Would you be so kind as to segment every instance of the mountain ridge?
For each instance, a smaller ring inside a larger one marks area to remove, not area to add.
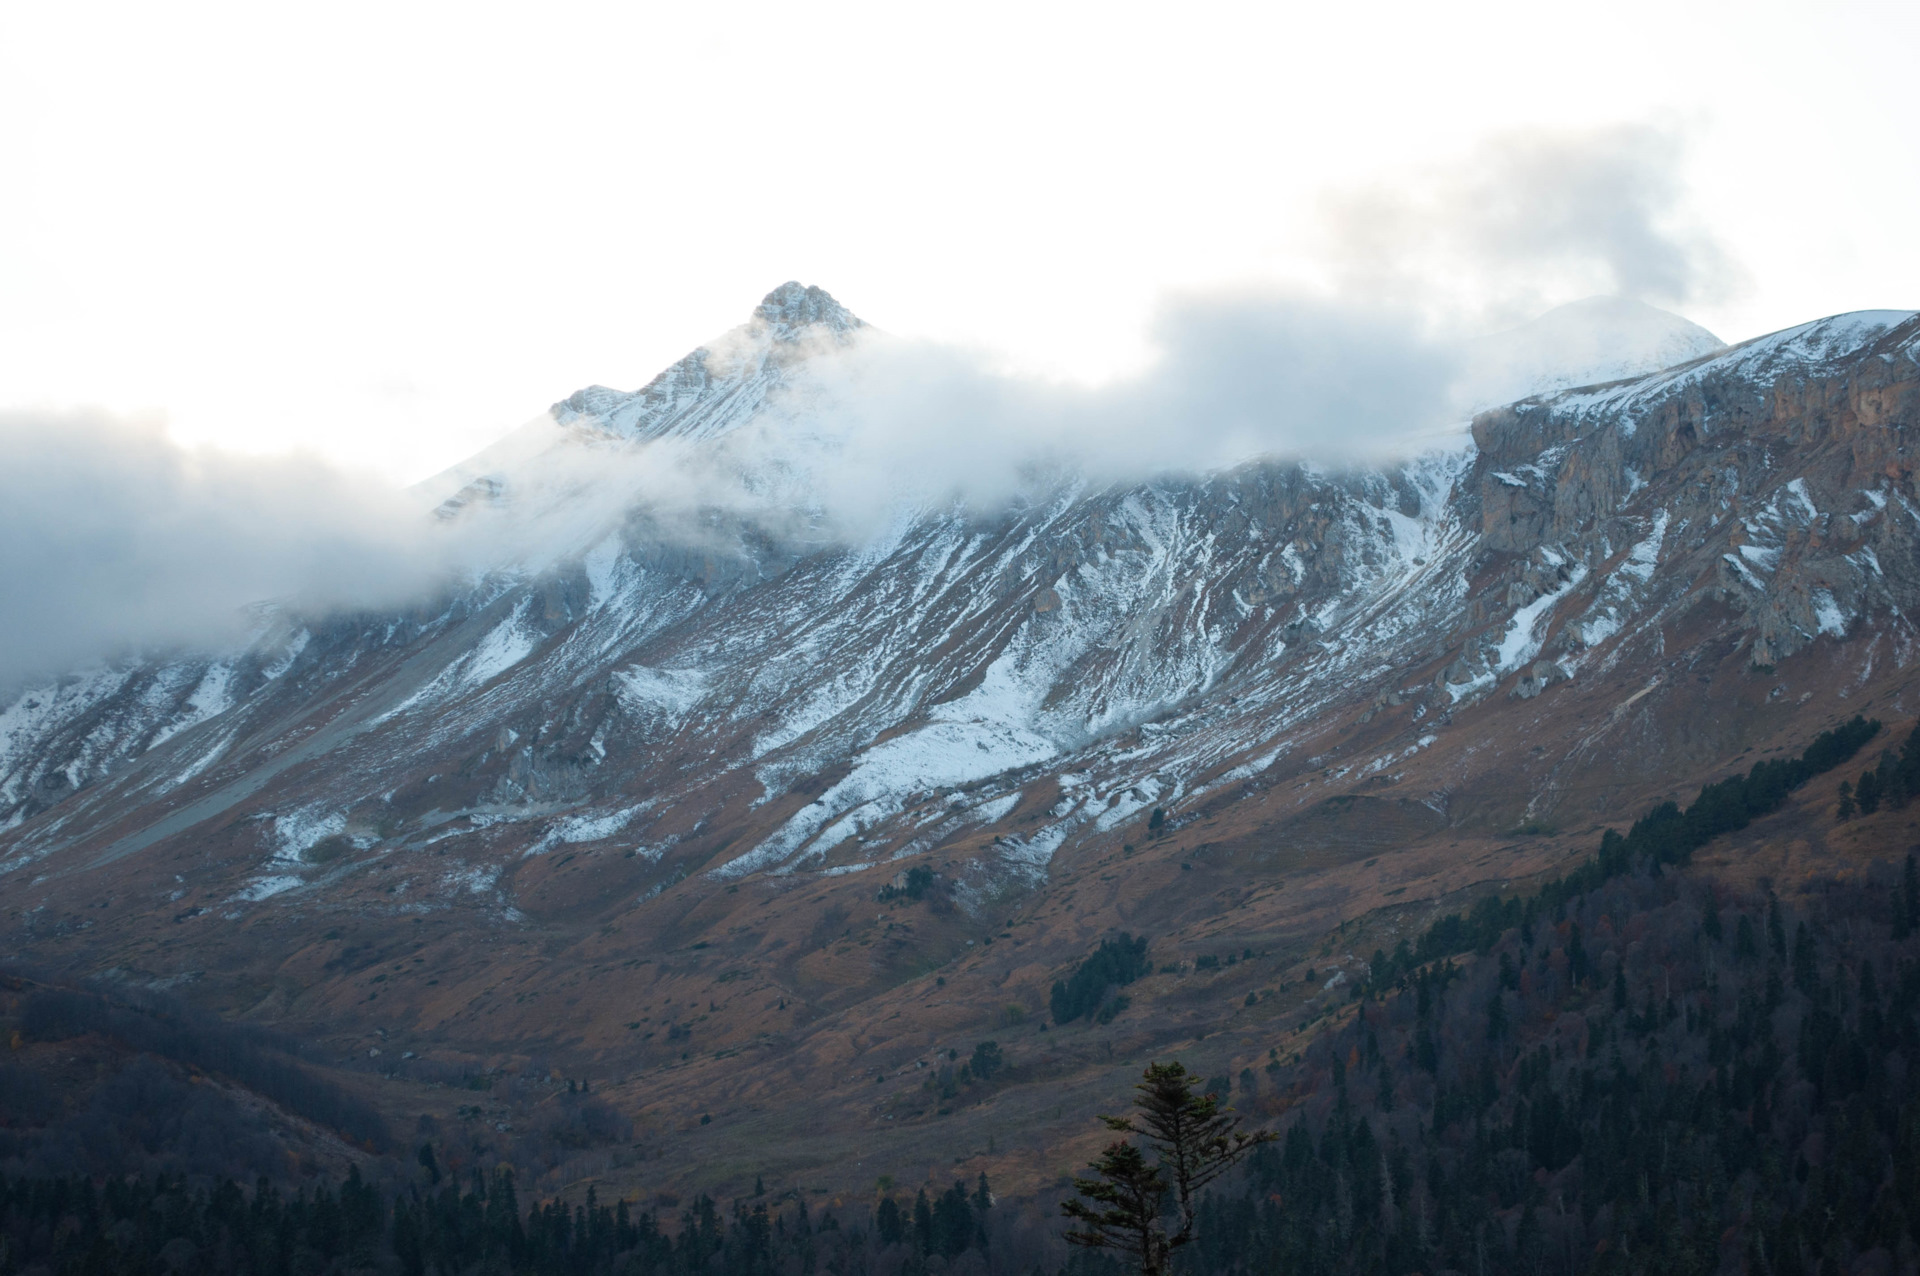
[[[586,1069],[611,1078],[662,1147],[692,1147],[679,1121],[695,1102],[767,1123],[767,1155],[815,1165],[869,1140],[904,1147],[886,1077],[928,1051],[999,1033],[1047,1055],[1049,1086],[1105,1084],[1099,1042],[1187,1041],[1218,1029],[1220,1007],[1163,1005],[1155,1019],[1035,1036],[1047,986],[1109,930],[1151,931],[1169,957],[1241,948],[1298,954],[1336,929],[1554,870],[1587,846],[1578,835],[1753,752],[1786,749],[1866,706],[1911,717],[1920,533],[1911,438],[1920,417],[1920,317],[1895,312],[1821,320],[1623,382],[1556,391],[1480,413],[1467,443],[1393,466],[1338,471],[1268,459],[1207,476],[1058,491],[1008,511],[925,510],[864,545],[795,548],[745,534],[704,548],[655,540],[642,517],[548,571],[490,576],[407,614],[279,619],[247,652],[102,671],[21,697],[0,717],[0,920],[14,949],[56,969],[191,986],[206,1004],[309,1034],[350,1055],[392,1040],[443,1066]],[[995,1100],[1037,1132],[1052,1129],[1039,1085]],[[931,874],[933,894],[911,905],[880,897],[911,866]],[[824,1144],[809,1105],[848,1117]]]
[[[1726,343],[1704,328],[1683,318],[1631,298],[1598,295],[1558,307],[1516,327],[1468,341],[1472,383],[1466,397],[1480,410],[1523,398],[1636,377],[1710,356],[1726,349]]]

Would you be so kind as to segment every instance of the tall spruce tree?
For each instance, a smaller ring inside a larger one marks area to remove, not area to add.
[[[1085,1199],[1063,1202],[1062,1212],[1082,1225],[1066,1234],[1071,1243],[1092,1248],[1115,1248],[1134,1257],[1143,1276],[1165,1273],[1171,1252],[1193,1240],[1201,1190],[1260,1145],[1275,1140],[1274,1133],[1238,1131],[1241,1117],[1222,1110],[1217,1093],[1195,1093],[1198,1078],[1178,1062],[1149,1065],[1136,1089],[1136,1116],[1100,1118],[1111,1131],[1140,1137],[1158,1163],[1149,1166],[1144,1150],[1123,1139],[1113,1142],[1090,1167],[1095,1175],[1074,1179],[1075,1190]],[[1161,1214],[1168,1194],[1172,1193],[1177,1227],[1169,1234]]]
[[[1115,1140],[1089,1166],[1092,1176],[1074,1178],[1075,1191],[1084,1199],[1063,1201],[1062,1212],[1080,1225],[1065,1233],[1069,1243],[1089,1248],[1110,1248],[1132,1257],[1143,1276],[1163,1276],[1172,1248],[1161,1217],[1169,1184],[1158,1167],[1149,1165],[1139,1148],[1125,1140]]]

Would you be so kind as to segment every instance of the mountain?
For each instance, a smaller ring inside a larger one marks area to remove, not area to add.
[[[1716,354],[1727,347],[1711,332],[1681,317],[1629,298],[1598,296],[1558,307],[1522,325],[1468,341],[1464,361],[1469,371],[1463,397],[1479,409],[1531,395],[1632,378]]]
[[[639,444],[670,438],[685,441],[713,440],[752,420],[787,382],[790,371],[813,355],[850,344],[867,325],[821,289],[789,282],[766,296],[746,324],[689,353],[638,391],[627,393],[596,385],[575,392],[547,413],[464,462],[418,486],[421,493],[441,502],[440,509],[450,514],[476,497],[498,498],[506,476],[571,443],[612,442]]]
[[[1462,893],[1545,872],[1588,852],[1600,826],[1863,711],[1910,716],[1920,540],[1912,448],[1920,413],[1920,315],[1844,314],[1735,346],[1632,303],[1581,303],[1506,341],[1498,365],[1549,387],[1476,416],[1469,440],[1388,467],[1339,471],[1283,460],[1101,488],[1061,480],[1002,510],[916,505],[858,544],[822,535],[804,507],[779,524],[727,503],[673,512],[620,486],[652,465],[717,454],[764,418],[799,368],[862,339],[862,323],[821,291],[787,284],[738,328],[630,394],[594,387],[419,492],[441,526],[505,527],[518,557],[402,614],[311,617],[269,611],[245,651],[89,670],[19,695],[0,718],[0,888],[8,948],[51,970],[189,990],[200,1004],[322,1042],[356,1064],[392,1111],[453,1113],[459,1076],[584,1077],[640,1126],[630,1159],[594,1171],[619,1184],[734,1183],[759,1169],[840,1184],[966,1159],[1013,1183],[1051,1179],[1062,1144],[1150,1052],[1178,1050],[1238,1070],[1315,990],[1229,1003],[1155,974],[1111,1023],[1049,1025],[1049,989],[1116,928],[1151,936],[1156,965],[1256,956],[1265,972],[1308,958],[1337,978],[1360,934],[1388,937]],[[925,1068],[993,1037],[1024,1079],[948,1122]],[[1543,351],[1570,346],[1601,384],[1563,385]],[[779,496],[779,474],[746,470],[741,483]]]

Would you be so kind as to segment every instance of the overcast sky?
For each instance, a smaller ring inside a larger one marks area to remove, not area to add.
[[[635,387],[698,342],[741,321],[764,292],[789,277],[820,285],[890,332],[990,349],[1021,369],[1092,380],[1127,373],[1149,355],[1154,307],[1168,295],[1284,283],[1365,289],[1417,277],[1422,305],[1446,297],[1460,323],[1488,323],[1611,285],[1663,301],[1732,340],[1842,309],[1920,306],[1920,117],[1909,94],[1920,51],[1920,4],[1117,5],[553,4],[104,5],[70,1],[0,10],[0,410],[83,405],[162,415],[175,439],[267,451],[304,449],[406,480],[440,469],[585,383]],[[1501,200],[1485,175],[1514,169],[1565,193],[1554,234],[1612,235],[1636,267],[1584,272],[1528,264],[1525,226],[1494,209],[1464,237],[1421,230]],[[1618,233],[1593,219],[1592,165],[1556,188],[1554,137],[1630,138],[1625,164],[1658,179]],[[1497,272],[1477,235],[1511,251]]]

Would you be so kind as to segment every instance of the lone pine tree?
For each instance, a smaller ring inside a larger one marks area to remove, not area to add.
[[[1090,1248],[1111,1248],[1132,1256],[1143,1276],[1158,1276],[1166,1271],[1171,1251],[1193,1240],[1200,1191],[1255,1148],[1276,1138],[1271,1132],[1239,1132],[1240,1117],[1221,1111],[1217,1093],[1195,1093],[1196,1077],[1178,1062],[1149,1065],[1136,1089],[1137,1117],[1100,1117],[1110,1131],[1139,1136],[1157,1159],[1150,1166],[1144,1149],[1125,1139],[1115,1140],[1089,1166],[1094,1175],[1073,1180],[1080,1199],[1062,1202],[1062,1212],[1080,1225],[1066,1233],[1068,1242]],[[1173,1196],[1177,1226],[1170,1235],[1162,1215],[1169,1191]]]

